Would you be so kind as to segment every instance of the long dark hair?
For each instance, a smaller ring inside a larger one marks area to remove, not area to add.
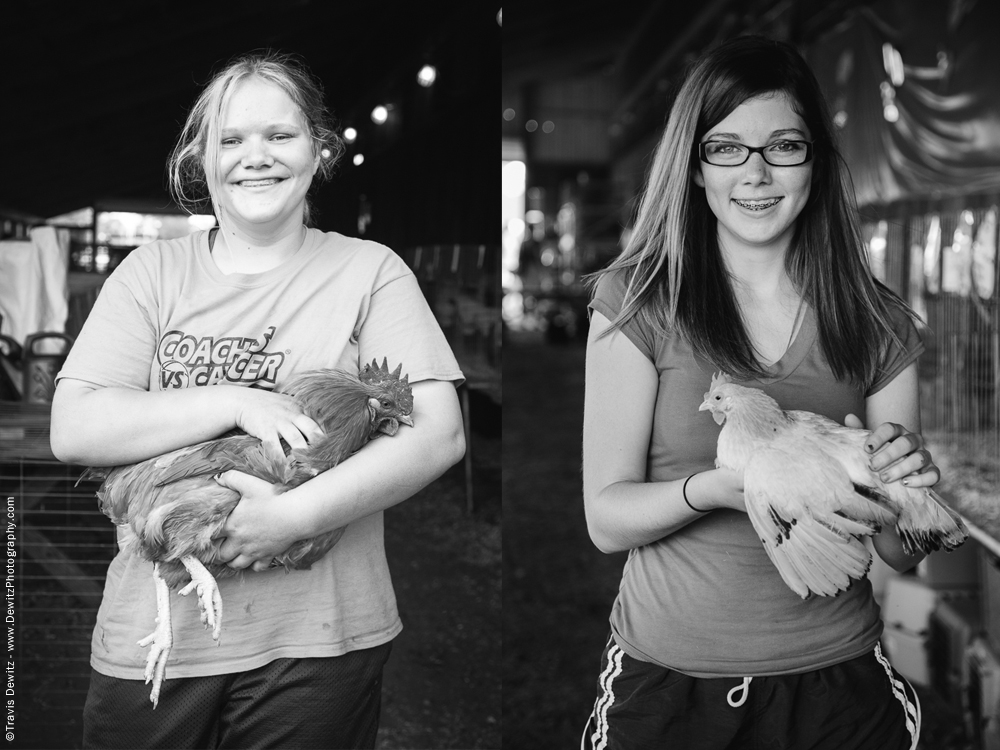
[[[678,93],[655,154],[629,242],[618,258],[599,274],[623,271],[628,283],[622,310],[612,323],[615,331],[635,317],[661,332],[680,331],[698,352],[732,375],[760,378],[764,373],[750,340],[718,245],[717,222],[702,190],[692,189],[697,145],[705,134],[748,99],[786,93],[814,139],[811,196],[799,216],[786,259],[786,271],[798,291],[816,313],[821,348],[836,378],[868,387],[890,342],[897,341],[890,318],[890,306],[907,306],[873,277],[869,268],[848,172],[836,145],[831,117],[817,80],[803,58],[790,45],[754,35],[733,39],[711,50],[693,65]]]

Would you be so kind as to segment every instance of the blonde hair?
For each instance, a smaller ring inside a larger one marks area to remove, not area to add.
[[[313,143],[314,153],[320,155],[319,167],[313,179],[314,183],[330,178],[346,147],[324,102],[322,85],[298,59],[289,54],[268,51],[245,54],[235,59],[213,76],[192,107],[168,163],[169,189],[178,205],[192,213],[209,208],[218,212],[219,204],[217,192],[222,177],[218,173],[221,116],[230,96],[240,82],[255,77],[281,87],[298,106]],[[308,199],[305,206],[304,221],[310,224],[312,213]]]

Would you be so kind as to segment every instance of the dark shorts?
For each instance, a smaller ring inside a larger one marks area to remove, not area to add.
[[[380,646],[329,658],[279,659],[257,669],[242,673],[196,678],[165,679],[155,711],[149,699],[150,687],[141,680],[123,680],[93,672],[84,711],[84,748],[335,748],[374,748],[381,703],[382,670],[391,649],[391,642]]]
[[[839,664],[806,673],[770,677],[698,679],[629,657],[612,640],[603,655],[596,703],[581,746],[598,750],[626,750],[678,748],[689,750],[908,750],[916,747],[920,723],[920,707],[912,686],[890,666],[878,646],[873,652]]]

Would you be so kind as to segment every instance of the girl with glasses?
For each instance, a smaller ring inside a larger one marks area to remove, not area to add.
[[[597,276],[587,360],[584,441],[584,499],[592,541],[605,553],[629,550],[600,672],[597,700],[585,738],[593,748],[735,748],[740,747],[911,748],[919,731],[919,709],[910,687],[889,665],[878,647],[883,625],[867,578],[835,597],[799,598],[779,577],[746,514],[742,474],[714,467],[719,427],[699,408],[714,372],[724,370],[739,383],[764,390],[784,408],[816,412],[853,427],[870,426],[871,464],[888,480],[929,487],[940,477],[920,438],[916,362],[923,347],[906,304],[872,278],[847,176],[835,143],[832,123],[817,81],[800,55],[787,44],[750,36],[724,43],[695,62],[676,98],[649,173],[631,237],[620,256]],[[873,539],[877,554],[897,571],[911,568],[920,558],[905,554],[895,528],[886,528]]]

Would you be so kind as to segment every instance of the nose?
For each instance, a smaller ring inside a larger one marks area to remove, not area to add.
[[[756,152],[751,154],[748,160],[744,165],[744,169],[745,181],[751,184],[767,184],[770,180],[770,166],[764,159],[762,153]]]
[[[263,139],[255,138],[249,138],[244,144],[244,153],[241,161],[241,165],[246,168],[259,168],[271,166],[273,163],[273,158],[267,145]]]

